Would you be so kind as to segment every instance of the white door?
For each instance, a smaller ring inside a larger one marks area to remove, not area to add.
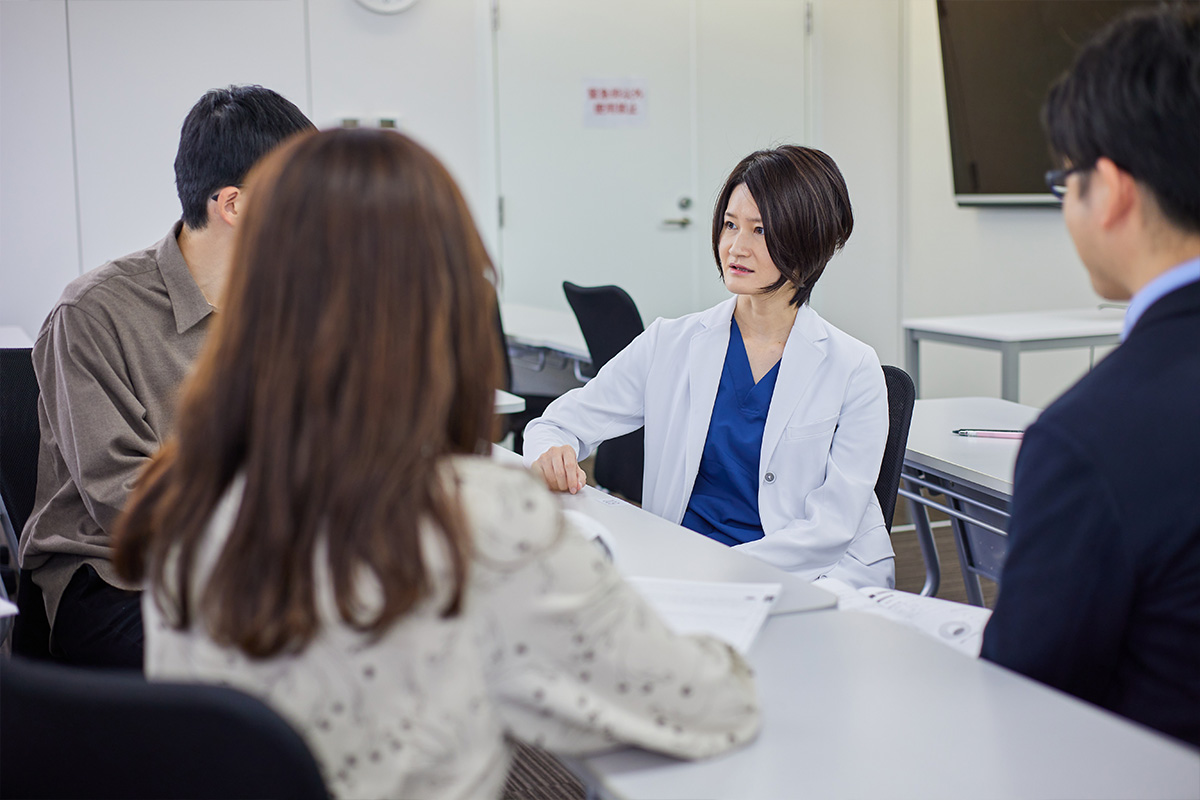
[[[496,53],[499,188],[503,209],[499,253],[506,302],[567,310],[560,283],[565,279],[585,285],[618,284],[633,296],[647,322],[658,316],[676,316],[703,308],[725,296],[710,251],[712,204],[726,174],[740,158],[754,149],[803,139],[806,95],[806,3],[798,0],[615,0],[595,4],[579,0],[497,0]],[[621,102],[640,103],[631,113],[619,114]],[[617,103],[608,115],[593,104]]]

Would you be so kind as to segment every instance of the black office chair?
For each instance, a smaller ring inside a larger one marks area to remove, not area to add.
[[[564,281],[563,290],[575,314],[589,350],[593,375],[643,331],[644,326],[636,305],[628,293],[616,286],[583,287]],[[642,500],[642,487],[644,464],[644,429],[638,430],[603,443],[597,448],[594,470],[596,483],[639,504]]]
[[[887,529],[890,533],[896,504],[906,446],[915,400],[915,388],[913,380],[903,369],[885,364],[882,368],[884,373],[888,396],[889,418],[889,429],[882,464],[875,488],[875,492],[881,507]]]
[[[290,798],[301,800],[325,800],[328,796],[317,764],[300,735],[262,701],[233,689],[209,685],[147,682],[139,676],[14,659],[0,661],[0,741],[0,796],[38,798]]]
[[[15,578],[15,597],[20,611],[12,631],[12,651],[33,658],[49,658],[49,641],[50,631],[40,590],[33,582],[28,571],[17,572],[17,541],[34,505],[40,432],[37,407],[39,391],[29,348],[0,349],[0,502],[4,508],[0,524],[4,529],[4,548],[5,567],[13,572],[6,574],[6,587],[9,579]]]
[[[523,430],[530,421],[542,415],[546,408],[555,398],[551,396],[519,393],[525,401],[526,407],[524,411],[504,416],[498,432],[498,441],[502,439],[509,433],[513,433],[513,450],[518,454],[523,454]],[[497,305],[495,319],[502,350],[502,359],[505,385],[501,388],[513,393],[515,388],[512,360],[509,352],[499,305]]]

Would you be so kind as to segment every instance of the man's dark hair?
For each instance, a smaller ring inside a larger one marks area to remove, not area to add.
[[[194,105],[182,125],[179,146],[174,164],[177,190],[182,207],[184,223],[191,229],[203,229],[207,223],[207,204],[212,194],[227,186],[239,186],[253,165],[282,141],[298,131],[314,129],[313,125],[298,107],[274,91],[255,85],[230,87],[210,90]]]
[[[763,293],[772,293],[790,284],[794,290],[790,303],[797,306],[807,301],[817,280],[828,262],[845,244],[853,230],[853,216],[847,188],[842,175],[832,158],[820,150],[793,145],[785,145],[773,149],[757,151],[744,158],[728,176],[715,205],[712,227],[712,243],[719,274],[723,274],[719,246],[725,215],[731,195],[738,185],[745,185],[761,213],[767,250],[781,276],[774,284],[766,288]]]
[[[1071,68],[1051,86],[1042,113],[1043,126],[1055,157],[1064,165],[1086,169],[1105,156],[1151,191],[1167,220],[1186,231],[1200,232],[1200,4],[1192,0],[1138,9],[1114,21],[1082,48]]]

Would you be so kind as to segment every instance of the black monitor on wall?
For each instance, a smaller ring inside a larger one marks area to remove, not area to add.
[[[959,205],[1059,205],[1046,188],[1043,174],[1053,166],[1040,123],[1040,111],[1048,86],[1069,67],[1079,47],[1108,22],[1133,7],[1146,5],[1149,0],[937,0],[939,27],[948,116],[955,197]]]

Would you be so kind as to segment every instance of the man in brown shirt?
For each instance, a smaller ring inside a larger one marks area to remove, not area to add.
[[[289,135],[314,126],[295,105],[273,91],[257,86],[234,86],[205,93],[184,121],[175,163],[176,182],[184,216],[158,244],[107,263],[70,283],[42,326],[32,352],[40,389],[39,412],[41,440],[35,505],[21,538],[20,560],[42,590],[52,627],[51,652],[71,663],[141,669],[143,644],[140,593],[120,580],[112,569],[110,535],[138,474],[168,434],[173,423],[176,390],[202,347],[210,313],[220,307],[237,226],[246,201],[240,185],[252,165]]]

